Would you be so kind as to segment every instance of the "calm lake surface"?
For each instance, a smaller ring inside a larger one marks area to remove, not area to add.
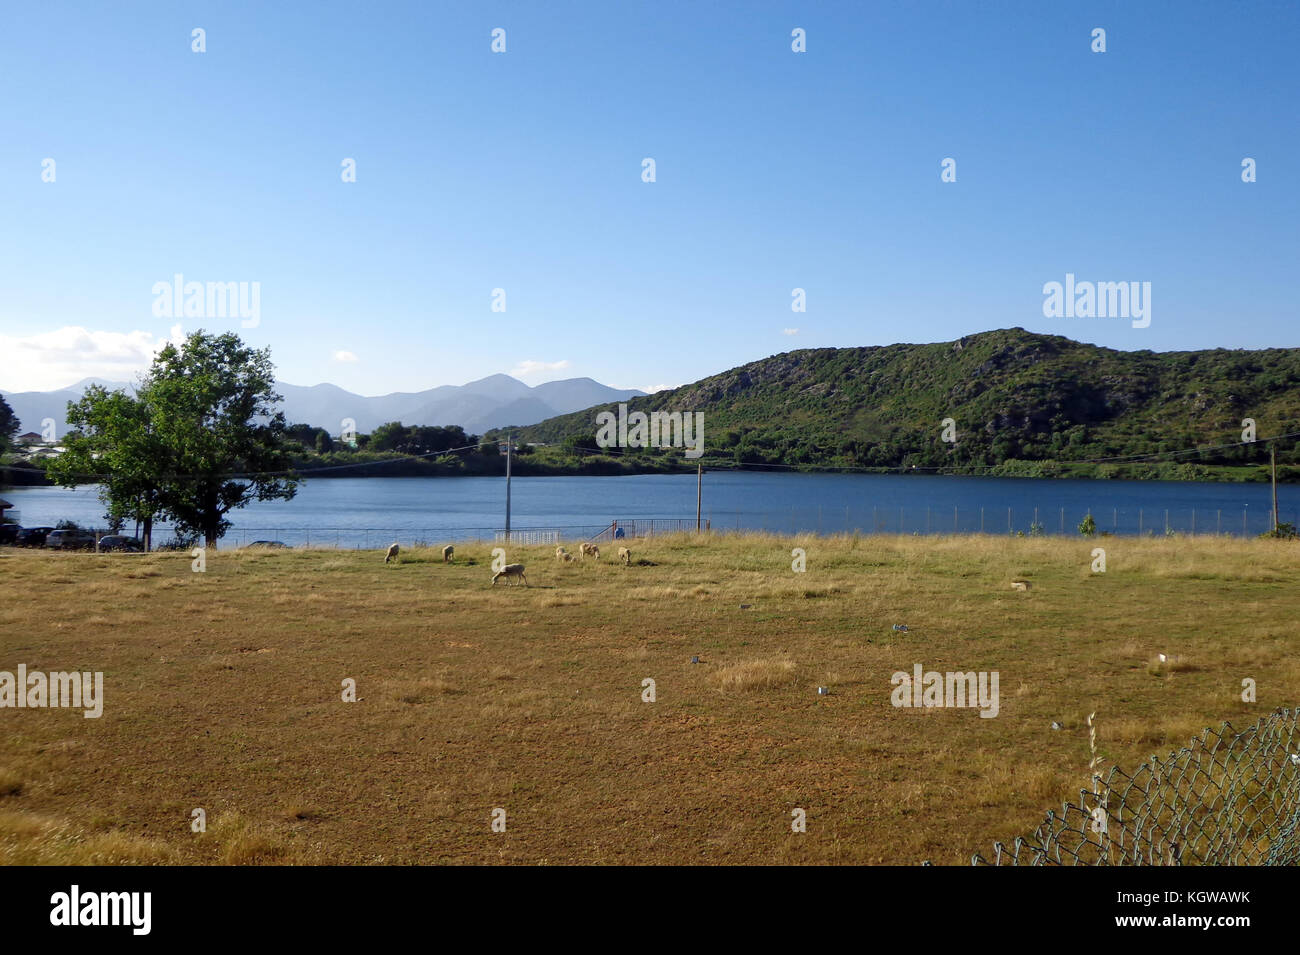
[[[715,530],[762,529],[778,532],[997,533],[1028,532],[1036,517],[1045,534],[1076,534],[1079,521],[1091,510],[1100,532],[1165,534],[1166,526],[1181,533],[1259,534],[1269,528],[1270,488],[1264,484],[1064,480],[892,475],[790,474],[713,472],[704,475],[702,518]],[[395,540],[406,544],[493,537],[505,524],[505,479],[500,477],[326,479],[305,480],[293,501],[254,503],[228,516],[234,527],[222,541],[226,547],[269,538],[293,545],[381,547]],[[655,531],[695,526],[696,480],[694,474],[607,477],[525,477],[512,480],[512,530],[559,530],[562,539],[589,537],[615,520],[644,532],[647,519],[658,519]],[[62,518],[102,528],[104,512],[95,488],[8,488],[0,494],[14,505],[25,526],[52,525]],[[1279,486],[1281,520],[1295,522],[1300,508],[1300,486]],[[155,531],[156,543],[170,538],[170,528]]]

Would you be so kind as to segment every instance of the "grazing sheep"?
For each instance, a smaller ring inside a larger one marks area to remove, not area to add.
[[[566,550],[563,546],[557,546],[555,551],[556,559],[561,562],[567,562],[570,558]]]
[[[570,563],[574,562],[575,558],[571,554],[565,553],[562,560],[566,563]]]
[[[1011,583],[1012,590],[1025,591],[1030,589],[1032,585],[1031,582],[1023,580],[1016,580]]]
[[[523,580],[524,584],[528,587],[526,577],[524,574],[525,565],[521,564],[506,564],[502,570],[494,574],[492,580],[492,584],[494,587],[499,577],[517,577]]]
[[[444,563],[448,563],[452,562],[454,555],[454,548],[452,545],[448,545],[443,548],[443,555]]]
[[[587,542],[580,543],[580,558],[585,558],[589,554],[599,561],[600,555],[599,549],[596,544]]]
[[[388,548],[384,562],[386,564],[397,558],[400,549],[398,543],[394,543]]]
[[[618,558],[626,565],[630,566],[631,556],[630,550],[625,547],[619,547],[618,552]]]

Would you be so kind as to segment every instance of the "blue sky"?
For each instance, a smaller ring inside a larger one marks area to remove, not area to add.
[[[299,385],[328,381],[365,394],[416,390],[514,370],[530,383],[582,375],[625,388],[675,385],[792,348],[938,341],[1013,324],[1124,349],[1298,346],[1296,280],[1300,258],[1297,95],[1300,6],[1288,3],[319,3],[303,4],[135,2],[110,6],[46,2],[9,6],[0,39],[0,389],[51,389],[88,375],[126,379],[174,329],[234,330],[271,351],[282,379]],[[1117,319],[1044,318],[1042,285],[1070,272],[1082,280],[1151,282],[1152,324],[1143,330]],[[151,289],[179,272],[188,280],[260,282],[261,320],[158,318]],[[957,160],[957,182],[940,182],[940,161]],[[1242,158],[1256,159],[1258,182],[1241,182]],[[791,52],[793,28],[807,30],[807,53]],[[191,52],[192,28],[205,29],[207,53]],[[506,313],[490,311],[492,289],[506,289]],[[794,287],[806,289],[807,312],[790,311]],[[657,182],[641,181],[642,158],[655,158]],[[1106,29],[1106,53],[1091,52],[1093,28]],[[357,182],[341,182],[343,159],[356,159]],[[506,53],[490,51],[495,27],[506,29]],[[41,181],[44,158],[56,160],[56,181]]]

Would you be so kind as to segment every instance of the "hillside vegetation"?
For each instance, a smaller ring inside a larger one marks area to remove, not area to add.
[[[629,411],[688,411],[705,413],[705,463],[982,470],[1011,475],[1262,479],[1269,452],[1265,443],[1209,450],[1242,441],[1243,419],[1254,418],[1259,438],[1300,431],[1300,349],[1124,352],[1014,328],[971,335],[956,342],[792,351],[748,364],[682,387],[627,401]],[[613,403],[515,430],[517,440],[595,448],[596,413],[617,408]],[[1165,454],[1189,448],[1201,448],[1193,454],[1138,462],[1101,462],[1097,459]],[[1279,463],[1300,464],[1293,438],[1278,443]],[[955,420],[956,444],[941,440],[943,419]],[[1287,467],[1279,476],[1300,479],[1300,469]],[[649,459],[656,451],[629,451]]]

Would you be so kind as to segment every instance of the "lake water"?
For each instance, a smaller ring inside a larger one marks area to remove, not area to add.
[[[764,529],[779,532],[993,533],[1028,532],[1035,519],[1046,534],[1076,534],[1079,521],[1091,510],[1099,530],[1120,534],[1165,533],[1166,526],[1181,533],[1259,534],[1269,528],[1270,488],[1265,484],[1059,480],[897,475],[785,474],[722,471],[705,473],[702,516],[716,530]],[[256,502],[228,516],[234,526],[222,543],[228,547],[266,538],[301,545],[377,548],[395,540],[406,544],[492,537],[505,523],[505,480],[499,477],[328,479],[305,480],[293,501]],[[695,475],[647,475],[611,477],[525,477],[512,480],[512,531],[558,529],[563,540],[589,537],[616,520],[635,530],[695,527],[696,480]],[[96,488],[7,488],[0,495],[14,504],[23,525],[34,526],[70,519],[87,526],[104,526]],[[1294,522],[1300,507],[1300,486],[1279,486],[1281,520]],[[155,542],[163,542],[171,533],[166,529],[155,531]]]

